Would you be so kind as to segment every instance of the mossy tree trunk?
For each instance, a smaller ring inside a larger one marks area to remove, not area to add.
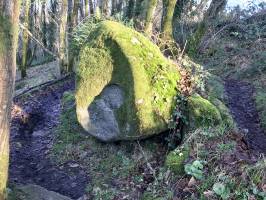
[[[89,0],[84,0],[85,12],[85,16],[86,18],[89,14]]]
[[[22,35],[22,62],[20,67],[21,73],[21,77],[24,78],[27,76],[27,71],[26,73],[27,67],[28,49],[29,41],[29,37],[27,32],[24,28],[23,30]],[[29,16],[30,4],[30,0],[25,0],[24,3],[24,21],[23,23],[25,28],[28,29],[29,29]]]
[[[159,0],[148,0],[147,3],[145,24],[145,28],[144,30],[147,34],[151,34],[152,32],[153,23],[153,19],[155,11],[158,1]]]
[[[11,115],[12,97],[15,79],[16,65],[16,52],[18,40],[18,34],[19,12],[20,1],[16,0],[0,0],[0,200],[6,199],[4,194],[8,177],[9,151],[9,136]]]
[[[199,24],[197,29],[195,33],[189,38],[188,43],[188,54],[191,56],[195,56],[196,52],[197,53],[201,42],[208,29],[210,23],[211,23],[216,20],[220,12],[224,10],[227,3],[227,0],[212,0],[210,5],[208,9],[204,15],[204,17],[203,21]]]
[[[68,0],[59,0],[59,7],[60,11],[59,16],[59,61],[61,73],[65,73],[67,70],[67,40],[66,36],[67,26],[67,22],[68,4]]]
[[[173,39],[173,20],[174,12],[177,1],[178,0],[163,0],[163,8],[164,6],[163,12],[162,29],[162,37],[168,40],[169,39]]]

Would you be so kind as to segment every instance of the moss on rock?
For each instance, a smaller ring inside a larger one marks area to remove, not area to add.
[[[209,101],[203,98],[199,95],[195,94],[190,97],[189,96],[188,103],[189,121],[189,125],[190,129],[195,129],[201,127],[209,127],[218,125],[222,123],[222,118],[220,113],[216,106],[215,106]]]
[[[159,48],[141,34],[116,22],[110,21],[102,21],[98,26],[88,37],[88,41],[81,50],[80,55],[80,61],[77,73],[77,78],[76,99],[78,120],[88,132],[92,132],[93,125],[89,119],[88,108],[107,85],[118,85],[124,93],[123,105],[114,111],[118,123],[120,134],[107,140],[132,139],[144,138],[154,134],[159,133],[167,129],[168,120],[171,118],[171,114],[174,107],[174,98],[177,92],[176,90],[177,82],[181,77],[175,65],[161,54]]]

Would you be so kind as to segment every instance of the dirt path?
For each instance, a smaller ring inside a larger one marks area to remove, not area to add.
[[[261,127],[258,113],[256,109],[255,103],[253,97],[254,91],[254,87],[248,83],[235,80],[225,80],[225,89],[228,96],[228,105],[231,111],[233,116],[239,127],[246,135],[246,141],[250,148],[261,153],[266,153],[266,134]]]
[[[39,185],[49,190],[54,191],[69,197],[76,199],[83,195],[89,179],[82,168],[72,163],[66,163],[61,166],[55,166],[47,156],[52,145],[54,128],[58,124],[60,112],[60,100],[64,92],[70,90],[74,89],[74,80],[68,80],[59,84],[43,88],[27,97],[15,99],[14,106],[12,113],[11,140],[11,153],[10,168],[9,172],[10,182],[18,184],[26,184],[30,183]]]

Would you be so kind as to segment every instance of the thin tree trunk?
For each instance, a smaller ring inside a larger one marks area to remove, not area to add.
[[[111,16],[115,15],[117,12],[117,0],[112,0],[111,14]]]
[[[8,177],[9,153],[9,137],[11,114],[12,98],[15,78],[16,66],[16,52],[18,40],[18,31],[19,9],[20,2],[16,0],[0,0],[0,200],[5,199],[5,190]]]
[[[41,19],[42,23],[42,41],[45,47],[47,47],[47,26],[46,19],[47,21],[46,16],[46,3],[44,0],[42,3],[42,18],[41,16],[42,20]]]
[[[23,30],[22,37],[22,56],[21,71],[21,77],[24,78],[27,76],[27,71],[26,73],[27,67],[27,55],[29,42],[29,38],[27,32]],[[30,0],[25,0],[24,11],[24,25],[28,30],[29,28],[29,16],[30,4]]]
[[[71,34],[78,23],[78,16],[79,4],[80,4],[79,0],[74,0],[74,5],[72,13],[70,17],[69,27],[68,36],[68,44],[70,44],[72,40],[72,38]],[[68,63],[67,72],[71,72],[73,71],[74,61],[74,57],[73,53],[69,50],[68,51]]]
[[[85,8],[85,16],[86,18],[89,14],[89,0],[84,0]]]
[[[129,0],[127,8],[126,16],[128,19],[132,19],[134,15],[135,5],[136,1],[135,3],[135,0]]]
[[[155,11],[158,1],[159,0],[148,0],[147,5],[146,17],[145,22],[145,31],[147,34],[151,34],[152,32],[153,23],[153,19]]]
[[[80,15],[81,19],[84,19],[85,15],[84,10],[84,5],[83,1],[79,1],[79,7]]]
[[[102,0],[102,12],[104,16],[108,16],[109,12],[109,0]]]
[[[92,0],[88,0],[89,2],[90,15],[93,15],[94,14],[94,10],[93,1]]]
[[[164,7],[164,12],[162,26],[162,34],[163,38],[168,39],[173,39],[173,20],[174,12],[177,0],[165,0],[163,1]]]
[[[67,70],[67,57],[66,59],[67,53],[67,40],[66,36],[67,26],[67,22],[68,4],[68,0],[59,0],[59,6],[60,12],[59,17],[60,21],[59,32],[59,61],[61,73],[65,73]]]
[[[206,33],[208,29],[210,21],[211,22],[212,22],[217,19],[218,16],[221,11],[224,10],[225,7],[227,3],[227,0],[212,0],[210,5],[208,9],[204,15],[204,17],[203,21],[199,24],[197,29],[195,33],[189,38],[188,43],[188,54],[191,56],[193,56],[198,52],[202,39]]]
[[[80,5],[80,0],[74,0],[74,5],[72,18],[73,18],[72,28],[74,28],[78,23],[78,15],[79,11],[78,13]]]

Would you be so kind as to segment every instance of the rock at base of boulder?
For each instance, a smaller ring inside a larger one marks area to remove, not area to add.
[[[17,186],[14,191],[14,193],[11,193],[10,198],[8,199],[21,200],[73,200],[67,197],[52,191],[49,191],[42,187],[36,185],[30,184],[29,185]]]
[[[95,99],[89,107],[88,110],[89,117],[91,126],[89,126],[87,131],[93,135],[94,136],[104,141],[110,141],[116,138],[116,136],[121,134],[119,129],[119,125],[116,119],[115,114],[115,110],[116,110],[122,106],[124,99],[124,94],[121,88],[117,85],[107,85],[103,90],[99,96]]]

